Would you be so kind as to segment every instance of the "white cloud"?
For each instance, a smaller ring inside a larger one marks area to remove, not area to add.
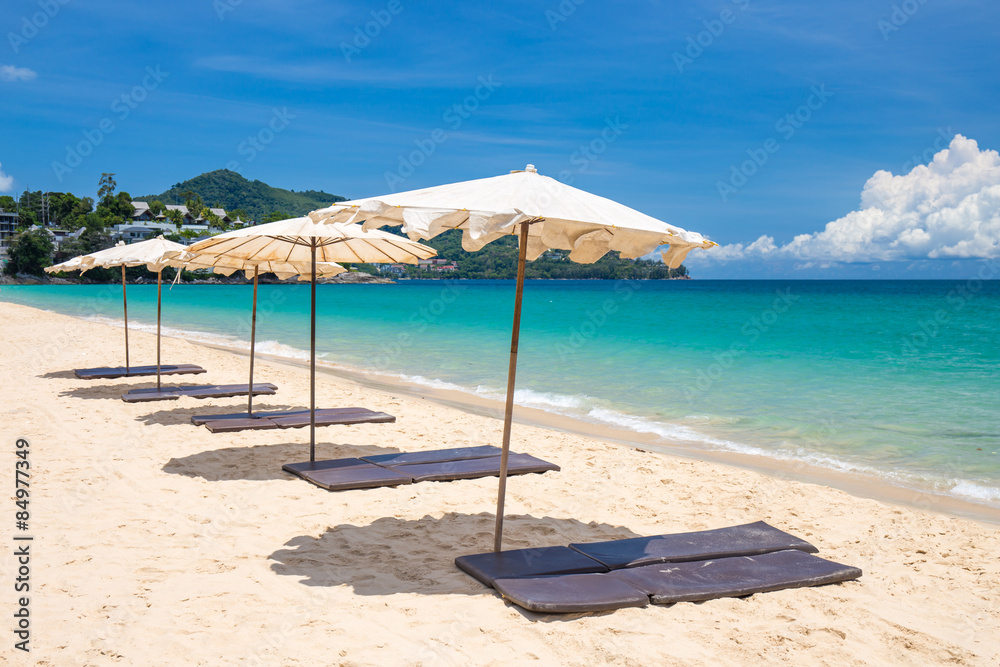
[[[4,65],[0,67],[0,80],[7,81],[26,81],[34,79],[38,74],[31,69],[19,67],[12,65]]]
[[[0,192],[7,192],[12,191],[14,181],[13,177],[8,175],[3,172],[2,168],[2,164],[0,164]]]
[[[799,235],[783,246],[776,246],[772,237],[762,236],[749,245],[733,244],[700,254],[698,260],[723,262],[748,259],[770,259],[806,260],[806,266],[822,262],[858,263],[903,260],[994,258],[1000,256],[1000,154],[993,150],[980,150],[975,141],[956,134],[948,148],[936,153],[929,165],[918,165],[907,174],[897,176],[883,170],[870,177],[862,192],[860,209],[827,224],[822,231]]]

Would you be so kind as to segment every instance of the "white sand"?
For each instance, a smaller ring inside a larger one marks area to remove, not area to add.
[[[543,616],[520,611],[454,567],[454,556],[491,549],[496,478],[332,494],[280,472],[281,464],[308,459],[308,429],[214,435],[189,423],[191,415],[243,405],[243,399],[125,404],[118,397],[129,388],[150,386],[148,379],[77,381],[69,369],[122,363],[121,329],[0,302],[0,385],[3,389],[0,424],[8,459],[6,488],[13,489],[14,440],[22,436],[31,442],[32,653],[25,657],[7,631],[0,654],[12,664],[66,665],[253,664],[502,664],[535,660],[543,664],[709,665],[793,662],[797,664],[999,664],[1000,651],[1000,534],[997,527],[853,496],[824,486],[785,480],[722,464],[674,458],[533,426],[515,425],[512,448],[559,463],[563,471],[509,479],[505,546],[515,548],[703,529],[762,520],[814,542],[824,557],[863,568],[864,578],[846,584],[592,615]],[[317,390],[320,407],[359,405],[397,415],[397,423],[318,429],[320,459],[499,442],[500,421],[322,376]],[[164,339],[164,363],[198,363],[210,371],[182,382],[246,383],[245,358],[181,340]],[[259,399],[262,408],[302,407],[308,401],[308,375],[299,368],[259,362],[257,378],[280,386],[278,395]],[[13,498],[4,520],[3,602],[7,615],[14,609]],[[133,364],[154,361],[154,336],[133,332]]]

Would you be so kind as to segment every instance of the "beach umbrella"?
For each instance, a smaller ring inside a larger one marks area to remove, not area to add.
[[[671,225],[616,202],[578,189],[538,173],[532,164],[524,169],[497,176],[340,203],[310,213],[309,217],[317,222],[362,222],[366,230],[388,225],[399,226],[412,239],[429,239],[451,229],[463,229],[462,246],[467,251],[477,251],[492,241],[510,234],[519,234],[519,252],[503,433],[494,548],[501,551],[504,506],[525,264],[549,249],[568,249],[571,261],[593,263],[610,251],[618,251],[623,258],[638,258],[666,245],[661,257],[670,268],[677,268],[692,249],[716,246],[699,234]]]
[[[315,380],[316,280],[319,264],[340,262],[359,263],[380,262],[413,264],[436,255],[434,249],[403,237],[378,230],[365,231],[359,224],[318,223],[306,216],[229,231],[193,244],[186,250],[194,256],[193,262],[209,262],[226,257],[236,260],[255,261],[280,261],[298,265],[308,262],[311,288],[310,367],[310,461],[315,461]]]
[[[311,281],[313,268],[310,263],[298,264],[282,261],[264,259],[260,260],[244,259],[226,255],[193,254],[186,249],[175,253],[167,253],[175,258],[186,262],[184,267],[189,270],[208,269],[220,274],[228,276],[240,270],[244,271],[245,277],[253,282],[249,377],[249,387],[254,387],[255,347],[258,283],[259,273],[271,273],[284,280],[297,276],[299,281]],[[316,277],[331,277],[347,271],[337,263],[316,262]],[[247,417],[253,418],[253,391],[248,393],[248,406]]]
[[[159,237],[127,245],[122,241],[110,248],[73,258],[65,262],[45,268],[46,272],[74,271],[79,270],[82,274],[93,268],[108,268],[121,267],[125,331],[126,373],[130,371],[129,360],[126,278],[125,268],[144,265],[148,270],[157,272],[157,389],[161,387],[161,314],[162,270],[167,266],[180,266],[184,263],[175,259],[168,259],[168,255],[184,250],[185,246]]]

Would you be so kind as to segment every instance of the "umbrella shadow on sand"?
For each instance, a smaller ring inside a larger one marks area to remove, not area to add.
[[[164,472],[215,482],[222,481],[245,480],[259,481],[270,480],[294,480],[303,485],[308,484],[292,474],[282,471],[282,464],[309,461],[309,443],[294,442],[288,443],[225,448],[210,450],[187,456],[170,459],[162,468]],[[317,443],[317,459],[352,458],[400,452],[396,447],[354,446],[349,444]]]
[[[492,549],[495,517],[492,513],[466,514],[449,512],[439,518],[428,516],[414,520],[384,517],[362,526],[343,524],[332,527],[318,537],[304,536],[295,537],[269,556],[272,571],[279,575],[297,577],[303,585],[315,587],[351,586],[355,594],[365,596],[389,596],[402,593],[425,595],[499,595],[457,568],[454,563],[456,556],[486,552]],[[577,519],[507,515],[505,519],[505,549],[548,546],[564,546],[572,542],[586,542],[639,537],[627,527],[595,522],[585,523]],[[568,620],[580,614],[547,615],[527,612],[515,606],[525,617],[535,620]]]

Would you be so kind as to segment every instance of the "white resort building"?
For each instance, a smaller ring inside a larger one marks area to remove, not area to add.
[[[168,211],[177,211],[182,215],[182,222],[180,228],[163,213],[154,215],[146,201],[131,201],[135,210],[131,223],[115,225],[112,232],[113,239],[129,242],[146,239],[153,235],[166,235],[175,234],[180,231],[196,233],[198,237],[209,235],[210,225],[203,216],[194,217],[185,205],[165,205]],[[246,223],[240,219],[232,220],[223,208],[209,208],[209,210],[223,222],[233,227],[243,227]]]

